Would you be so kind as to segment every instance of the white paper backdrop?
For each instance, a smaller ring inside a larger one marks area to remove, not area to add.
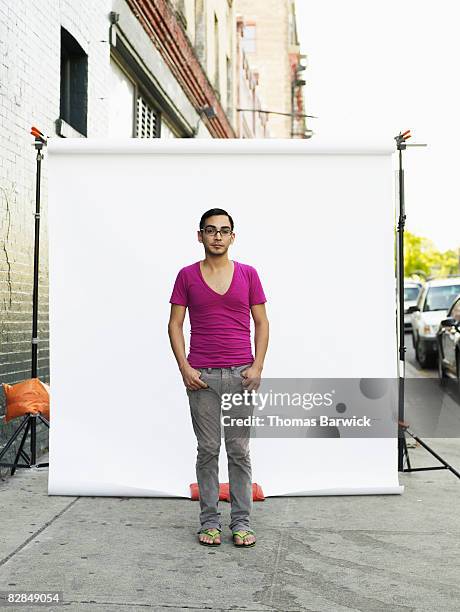
[[[282,378],[396,378],[397,372],[396,308],[394,266],[394,193],[391,147],[324,148],[303,140],[60,140],[53,140],[48,145],[49,183],[51,412],[49,494],[73,495],[190,496],[189,484],[195,482],[196,441],[191,422],[187,397],[169,342],[167,331],[172,285],[179,269],[204,257],[195,235],[202,212],[216,206],[227,209],[234,217],[236,238],[229,257],[257,268],[266,294],[270,329],[270,341],[263,376]],[[266,495],[399,493],[396,438],[366,439],[291,439],[255,438],[250,441],[254,481],[261,485]],[[220,461],[220,482],[229,482],[223,440]],[[188,314],[184,331],[189,345]]]

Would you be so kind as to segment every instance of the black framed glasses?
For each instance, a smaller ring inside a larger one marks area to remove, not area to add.
[[[223,236],[227,236],[231,235],[232,231],[231,227],[225,226],[224,226],[220,228],[219,229],[212,225],[208,225],[203,228],[199,229],[207,235],[212,236],[218,235],[216,234],[219,233]]]

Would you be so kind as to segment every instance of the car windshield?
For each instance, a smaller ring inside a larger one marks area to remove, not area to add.
[[[418,287],[405,287],[404,290],[404,301],[416,301],[420,290]]]
[[[431,287],[428,290],[424,308],[423,311],[447,310],[456,296],[460,293],[460,284],[458,285]]]

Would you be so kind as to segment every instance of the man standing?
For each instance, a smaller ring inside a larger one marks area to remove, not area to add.
[[[198,444],[196,471],[200,495],[200,519],[199,542],[208,546],[219,545],[222,528],[218,511],[219,491],[218,464],[221,440],[221,393],[240,393],[258,389],[269,338],[269,325],[265,310],[266,298],[257,272],[252,266],[229,260],[228,249],[235,239],[233,219],[225,210],[214,208],[202,214],[197,235],[198,241],[204,245],[205,259],[183,268],[178,273],[170,300],[171,310],[168,331],[172,349],[180,370],[189,400],[192,422]],[[227,453],[231,504],[231,519],[230,526],[235,546],[255,546],[255,534],[250,528],[249,519],[252,506],[252,476],[249,449],[249,427],[239,429],[245,433],[236,437],[229,435],[225,426],[225,444]],[[189,310],[191,329],[190,353],[186,359],[183,323],[187,306]],[[250,332],[250,312],[254,320],[255,336],[255,358],[252,354]],[[234,416],[233,407],[230,416]]]

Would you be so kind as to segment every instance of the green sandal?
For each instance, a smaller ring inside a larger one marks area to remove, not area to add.
[[[256,542],[256,541],[253,542],[249,544],[244,544],[244,542],[245,538],[250,534],[251,534],[255,535],[253,530],[241,530],[240,531],[236,531],[232,533],[232,535],[233,541],[235,546],[247,548],[255,546]],[[243,540],[243,544],[237,544],[235,539],[235,535],[236,536]]]
[[[221,544],[221,542],[214,542],[214,539],[218,536],[220,536],[221,532],[222,531],[217,528],[210,528],[208,529],[201,529],[198,535],[203,534],[205,534],[209,536],[213,539],[213,542],[206,542],[199,539],[199,543],[205,546],[217,546]],[[217,533],[212,533],[216,530],[217,529]]]

